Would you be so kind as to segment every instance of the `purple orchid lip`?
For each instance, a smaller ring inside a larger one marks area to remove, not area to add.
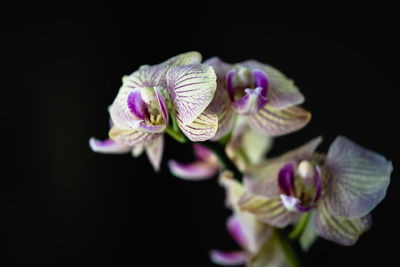
[[[134,90],[128,95],[128,99],[127,101],[128,107],[132,114],[138,118],[136,119],[139,119],[144,120],[144,119],[149,117],[149,112],[148,112],[146,103],[143,100],[141,96],[140,90]]]
[[[266,97],[268,92],[268,87],[269,85],[268,80],[264,72],[260,70],[256,69],[255,68],[252,72],[255,88],[260,87],[262,88],[261,95],[264,97]]]
[[[289,162],[284,165],[280,170],[278,176],[278,184],[281,190],[285,195],[290,196],[292,191],[294,188],[294,174],[295,172],[293,163]]]
[[[305,206],[297,203],[295,206],[297,210],[298,211],[302,213],[310,211],[313,207],[314,209],[314,206]]]

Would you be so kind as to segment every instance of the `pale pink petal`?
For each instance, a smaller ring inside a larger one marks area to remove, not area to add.
[[[220,265],[227,266],[232,266],[241,265],[246,263],[249,257],[248,253],[244,251],[235,251],[225,252],[218,250],[212,250],[210,253],[210,257],[213,263]]]
[[[160,135],[159,137],[154,140],[149,144],[145,146],[146,153],[155,171],[159,171],[162,158],[163,151],[164,145],[164,140],[163,135]]]
[[[217,174],[219,170],[219,166],[211,164],[207,162],[203,161],[198,161],[191,163],[183,164],[185,163],[180,163],[174,160],[170,160],[168,163],[169,168],[172,174],[177,177],[185,180],[189,180],[196,181],[209,179],[213,177]]]
[[[110,139],[107,139],[103,141],[97,139],[93,137],[89,139],[89,145],[92,150],[92,151],[100,153],[113,154],[118,154],[125,153],[129,152],[132,148],[131,146],[127,146],[119,143],[117,143]]]

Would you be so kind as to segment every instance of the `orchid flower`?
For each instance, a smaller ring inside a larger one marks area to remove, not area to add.
[[[308,216],[307,235],[312,236],[309,230],[314,228],[314,233],[328,240],[344,245],[351,245],[355,243],[361,234],[369,229],[371,225],[371,217],[369,213],[385,196],[393,167],[391,162],[386,160],[383,156],[359,146],[345,137],[338,136],[330,146],[327,154],[316,153],[315,149],[323,139],[319,137],[313,140],[299,148],[285,154],[280,157],[268,160],[248,170],[243,179],[247,190],[242,196],[238,204],[242,210],[250,212],[266,223],[278,227],[284,227]]]
[[[130,75],[123,78],[123,84],[118,93],[117,97],[109,108],[112,126],[109,132],[110,139],[103,142],[94,139],[90,142],[93,150],[97,152],[110,153],[126,152],[131,149],[136,150],[135,154],[145,149],[153,165],[157,170],[160,163],[163,147],[163,133],[172,129],[169,125],[170,119],[174,124],[174,128],[179,128],[190,141],[204,141],[213,137],[217,131],[218,121],[217,116],[205,111],[212,99],[216,89],[216,76],[212,67],[200,63],[201,55],[196,52],[188,52],[174,57],[160,64],[152,66],[144,66]]]
[[[226,207],[233,209],[233,215],[227,219],[227,228],[230,234],[239,246],[241,250],[227,252],[215,249],[210,252],[211,259],[214,263],[227,266],[245,264],[250,267],[287,266],[286,259],[273,228],[266,224],[260,221],[253,215],[247,212],[241,211],[236,204],[245,190],[243,186],[237,181],[232,178],[232,174],[228,171],[221,173],[220,181],[226,192]]]
[[[207,110],[210,112],[218,115],[219,127],[217,132],[213,139],[217,140],[226,135],[232,129],[236,116],[244,116],[250,127],[263,134],[271,137],[283,135],[298,130],[306,125],[309,121],[311,117],[310,113],[297,105],[304,103],[304,98],[292,81],[284,76],[281,72],[270,66],[254,60],[249,60],[236,64],[229,64],[222,61],[218,58],[214,57],[203,62],[213,67],[217,76],[217,89],[213,100]]]

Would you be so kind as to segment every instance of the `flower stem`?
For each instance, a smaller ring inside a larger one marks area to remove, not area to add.
[[[303,214],[300,219],[296,226],[288,235],[289,239],[294,239],[298,237],[304,230],[306,226],[310,216],[311,212],[306,212],[308,213]]]
[[[282,250],[285,255],[286,260],[290,267],[298,267],[300,266],[299,261],[292,247],[289,242],[285,237],[285,233],[284,232],[280,230],[276,230],[280,244],[281,244]]]
[[[233,172],[234,176],[237,180],[242,178],[242,174],[241,173],[235,165],[226,155],[224,150],[224,146],[222,146],[217,143],[209,141],[204,141],[206,142],[199,142],[198,144],[213,152],[213,153],[218,159],[222,167],[220,172],[227,170],[229,170]]]
[[[166,129],[166,133],[169,135],[175,140],[180,143],[185,143],[187,142],[186,138],[181,132],[177,131],[176,131],[172,128],[169,126]]]

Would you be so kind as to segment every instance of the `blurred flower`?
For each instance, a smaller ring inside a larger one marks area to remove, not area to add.
[[[355,243],[360,235],[370,227],[371,223],[370,211],[383,199],[390,181],[390,175],[393,168],[391,162],[386,160],[383,156],[362,147],[339,135],[332,143],[326,155],[313,152],[322,140],[322,138],[317,138],[299,148],[285,154],[277,158],[267,160],[259,165],[249,169],[245,175],[244,182],[247,190],[242,196],[238,204],[243,211],[248,211],[257,216],[260,220],[277,227],[284,227],[292,223],[298,222],[302,215],[311,212],[310,221],[316,234],[324,238],[343,245],[351,245]]]
[[[241,184],[232,178],[232,174],[226,171],[221,174],[220,180],[226,191],[226,203],[227,207],[233,209],[233,215],[227,220],[227,228],[230,234],[235,241],[240,246],[241,250],[231,251],[227,252],[219,250],[212,250],[209,255],[214,263],[227,266],[245,264],[252,267],[287,266],[286,259],[277,235],[274,231],[272,227],[260,221],[253,215],[247,212],[241,211],[236,204],[245,190]]]
[[[158,169],[163,147],[162,135],[169,127],[169,115],[183,133],[192,141],[204,141],[213,137],[217,131],[218,121],[216,115],[204,111],[213,98],[216,87],[216,76],[212,67],[200,63],[201,55],[196,52],[188,52],[174,57],[160,64],[152,66],[144,66],[130,75],[123,78],[123,84],[118,93],[117,97],[109,108],[112,125],[108,135],[112,141],[108,140],[101,142],[91,138],[91,147],[95,152],[112,153],[126,152],[135,148],[136,154],[145,148],[154,167]]]
[[[177,177],[182,179],[189,180],[203,180],[211,178],[215,176],[218,172],[220,168],[220,164],[216,156],[210,151],[201,145],[194,143],[193,145],[194,153],[197,159],[195,162],[189,163],[180,163],[174,160],[170,160],[168,163],[169,168],[171,173]]]
[[[304,98],[292,81],[285,77],[281,72],[270,66],[254,60],[249,60],[236,64],[228,64],[222,61],[219,58],[215,57],[205,61],[204,63],[213,67],[217,76],[217,89],[213,100],[207,110],[212,113],[218,115],[219,124],[218,131],[212,140],[218,140],[229,132],[234,124],[236,115],[243,116],[250,127],[263,134],[271,137],[283,135],[298,130],[306,125],[311,118],[311,114],[297,105],[304,102]]]

